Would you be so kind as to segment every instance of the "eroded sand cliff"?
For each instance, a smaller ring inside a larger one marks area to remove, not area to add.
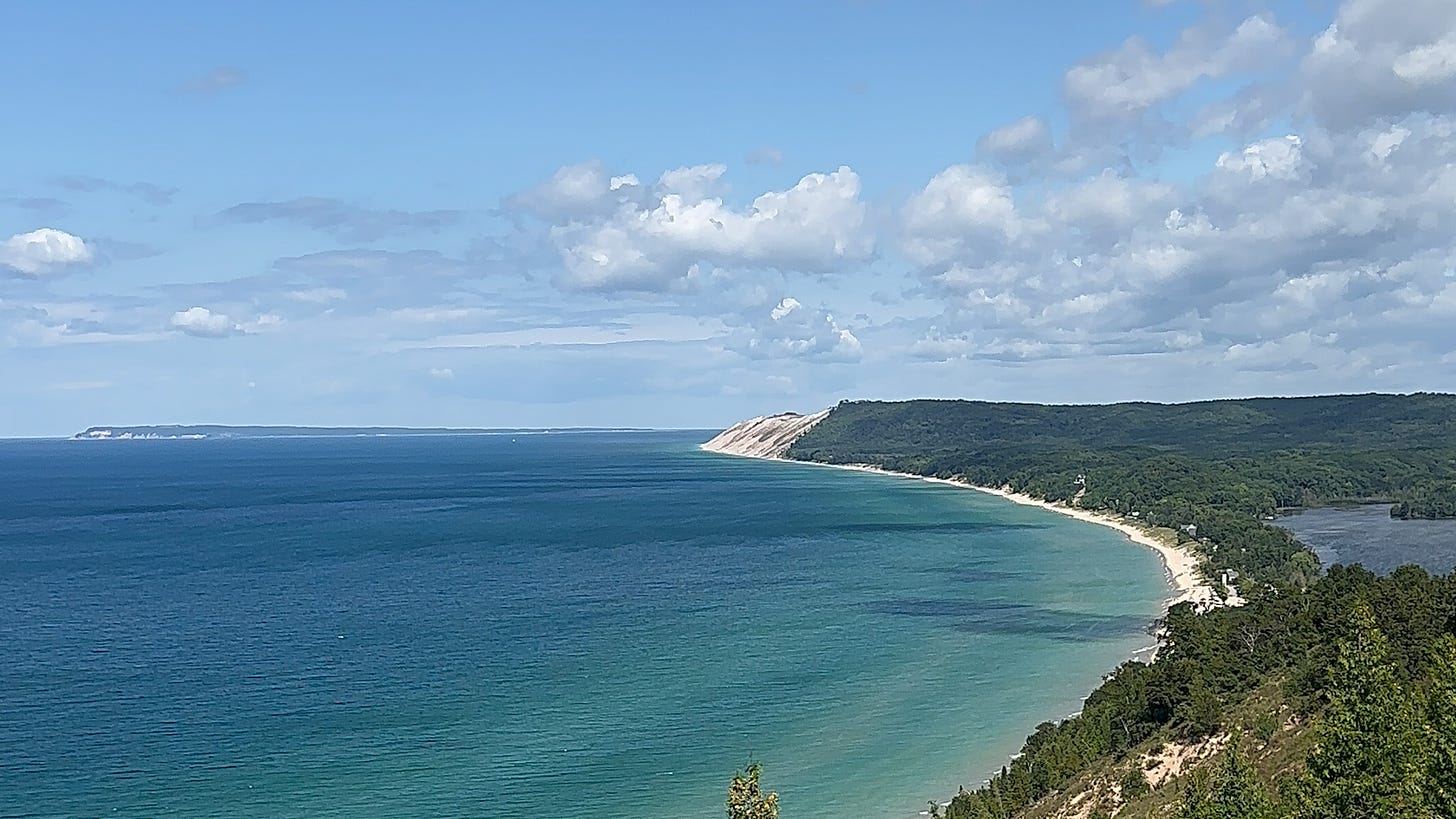
[[[826,409],[819,412],[807,415],[792,412],[758,417],[737,423],[702,445],[703,450],[745,456],[767,458],[781,458],[796,440],[829,414],[830,410]]]

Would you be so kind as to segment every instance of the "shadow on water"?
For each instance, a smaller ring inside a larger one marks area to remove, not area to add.
[[[878,522],[846,523],[833,526],[832,531],[850,533],[919,533],[974,534],[992,532],[1046,530],[1049,526],[1038,524],[1012,524],[969,521],[959,522],[940,522],[930,521],[920,522],[909,521],[905,522]]]
[[[1117,639],[1148,630],[1150,623],[1145,615],[1106,615],[1060,610],[1020,603],[923,598],[901,598],[864,604],[873,613],[894,616],[940,619],[947,628],[974,634],[1029,635],[1048,637],[1055,640],[1076,641],[1091,639]]]
[[[958,584],[984,584],[1019,580],[1033,573],[1030,569],[1024,570],[1001,568],[993,568],[999,561],[991,556],[981,560],[972,560],[966,563],[950,566],[936,566],[926,567],[920,570],[921,574],[940,578],[945,581]]]

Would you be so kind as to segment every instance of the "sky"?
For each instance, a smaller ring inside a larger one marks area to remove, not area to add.
[[[7,2],[0,57],[0,435],[65,435],[96,424],[203,423],[356,425],[717,427],[754,414],[827,407],[843,399],[943,397],[1070,403],[1378,391],[1456,391],[1456,3],[1449,0],[1148,0],[1018,3],[977,0],[676,3],[355,3],[345,15],[331,4],[49,3]]]

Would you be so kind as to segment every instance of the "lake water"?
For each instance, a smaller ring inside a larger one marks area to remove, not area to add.
[[[1396,520],[1389,516],[1389,504],[1318,508],[1278,517],[1273,523],[1288,530],[1316,552],[1324,565],[1358,563],[1375,572],[1384,574],[1404,564],[1418,564],[1434,574],[1445,574],[1456,568],[1456,520]]]
[[[1169,593],[1158,557],[1110,530],[970,491],[900,478],[712,455],[696,450],[703,432],[402,438],[0,442],[0,816],[577,817],[636,819],[718,817],[732,770],[757,758],[788,819],[905,817],[998,769],[1038,721],[1065,716],[1122,658],[1152,642],[1144,630]]]

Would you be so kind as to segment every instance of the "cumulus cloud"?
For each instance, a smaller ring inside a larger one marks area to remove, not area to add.
[[[1456,4],[1441,0],[1345,0],[1333,22],[1319,36],[1303,60],[1299,80],[1305,108],[1329,128],[1344,130],[1358,127],[1374,119],[1404,116],[1417,110],[1439,115],[1456,112]]]
[[[616,191],[626,191],[641,187],[636,175],[612,176],[600,161],[594,160],[560,168],[548,179],[531,188],[514,195],[507,200],[508,207],[528,212],[548,222],[562,222],[591,216],[612,209],[616,198],[611,196]]]
[[[1206,367],[1249,373],[1335,367],[1368,374],[1395,372],[1415,361],[1456,360],[1456,257],[1456,113],[1440,54],[1456,18],[1456,5],[1410,0],[1347,0],[1332,23],[1280,77],[1268,77],[1202,107],[1179,128],[1205,128],[1205,135],[1264,131],[1219,151],[1202,170],[1168,182],[1117,161],[1091,167],[1069,180],[1058,171],[1016,183],[985,165],[952,165],[932,178],[902,205],[900,248],[918,267],[919,294],[941,305],[933,328],[903,342],[907,355],[929,362],[971,358],[1013,361],[1117,355],[1168,355]],[[1278,52],[1288,39],[1263,18],[1252,18],[1222,41],[1186,35],[1167,54],[1157,54],[1135,40],[1093,62],[1101,67],[1074,83],[1068,100],[1074,120],[1100,116],[1117,121],[1124,141],[1160,138],[1143,131],[1138,118],[1201,81],[1262,63],[1256,45]],[[1347,85],[1353,105],[1341,110],[1334,89]],[[1284,122],[1283,134],[1268,135],[1268,122]]]
[[[95,255],[91,247],[79,237],[54,228],[41,228],[30,232],[14,235],[0,244],[0,267],[7,267],[25,277],[37,277],[52,274],[68,267],[89,264],[95,260]]]
[[[1451,123],[1419,118],[1390,129],[1308,139],[1294,135],[1257,141],[1219,156],[1200,180],[1182,189],[1117,177],[1108,172],[1041,199],[1018,202],[1014,194],[980,178],[966,186],[976,207],[944,208],[965,235],[988,235],[986,242],[945,241],[946,225],[918,217],[924,202],[907,203],[907,251],[921,262],[924,290],[944,302],[946,332],[916,344],[910,354],[936,361],[952,355],[1088,355],[1096,351],[1157,352],[1186,349],[1188,339],[1243,346],[1309,329],[1323,343],[1352,347],[1393,336],[1434,353],[1456,343],[1452,331],[1415,318],[1431,315],[1451,289],[1456,246],[1456,175]],[[1018,241],[1014,224],[1037,224],[1036,241]],[[939,178],[922,193],[938,201]]]
[[[170,327],[174,330],[192,336],[202,338],[222,338],[243,332],[241,327],[225,314],[215,312],[203,307],[196,306],[174,313],[170,320]]]
[[[866,207],[860,198],[860,178],[847,166],[830,173],[808,174],[790,189],[759,194],[747,207],[734,207],[723,199],[725,166],[710,164],[668,170],[649,188],[625,184],[612,191],[606,171],[595,165],[564,168],[550,180],[512,200],[549,223],[549,238],[565,268],[564,282],[573,289],[605,291],[662,291],[685,285],[696,275],[716,269],[768,269],[828,274],[847,262],[866,259],[873,253],[874,239],[866,227]]]
[[[807,308],[796,298],[784,297],[765,313],[761,309],[749,315],[748,326],[738,335],[737,348],[746,356],[756,359],[777,359],[790,358],[834,362],[853,362],[861,357],[862,347],[858,338],[848,329],[840,325],[828,310]]]
[[[1246,146],[1239,152],[1226,152],[1220,155],[1214,164],[1216,168],[1227,172],[1244,175],[1255,181],[1270,178],[1290,180],[1298,177],[1304,168],[1301,137],[1294,135],[1287,135],[1281,138],[1262,140]]]
[[[1040,229],[1018,211],[1012,186],[1002,174],[985,167],[973,165],[954,165],[939,173],[920,191],[911,197],[902,210],[905,250],[913,260],[926,265],[942,264],[968,258],[978,262],[990,260],[1004,253],[1008,247]]]
[[[1121,242],[1136,226],[1161,218],[1176,200],[1177,193],[1173,187],[1163,183],[1121,176],[1107,168],[1098,175],[1074,184],[1049,196],[1045,204],[1046,216],[1063,225],[1075,225],[1087,243],[1086,249],[1103,249]]]
[[[715,163],[684,167],[666,171],[661,176],[657,185],[657,193],[659,197],[675,196],[687,204],[696,204],[716,195],[721,191],[722,186],[721,179],[727,171],[726,165]]]

